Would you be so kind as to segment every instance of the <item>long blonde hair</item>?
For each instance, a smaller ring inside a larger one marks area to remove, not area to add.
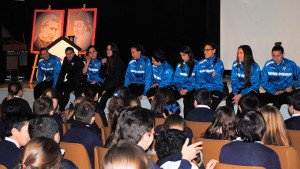
[[[266,130],[262,139],[262,142],[267,145],[287,146],[293,146],[289,137],[286,129],[284,123],[282,116],[280,112],[276,107],[268,105],[267,105],[259,110],[261,111],[266,123]]]

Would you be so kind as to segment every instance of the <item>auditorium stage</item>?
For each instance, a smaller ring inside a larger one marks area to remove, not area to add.
[[[36,85],[37,81],[34,80],[31,85],[29,82],[29,80],[24,80],[19,82],[23,83],[22,84],[23,88],[23,94],[22,98],[28,101],[31,107],[32,107],[34,100],[33,93],[33,89]],[[8,92],[7,87],[9,83],[9,81],[7,81],[3,84],[0,84],[0,101],[1,103],[3,99],[7,97]],[[290,116],[287,109],[287,105],[283,105],[280,110],[281,114],[282,113],[284,120],[290,118]],[[142,107],[150,109],[152,107],[145,96],[141,101],[141,103]],[[229,88],[229,92],[231,92],[231,82],[230,77],[224,77],[223,80],[223,82],[227,82],[228,88]],[[69,102],[67,106],[68,108],[69,103],[74,101],[75,97],[73,94],[71,94]],[[178,101],[181,106],[181,108],[183,108],[183,104],[182,99],[178,100]],[[223,100],[220,104],[220,106],[224,106],[225,104],[225,99],[223,99]],[[106,115],[108,112],[108,108],[107,110],[108,105],[108,103],[105,109],[105,111]],[[260,92],[265,92],[264,89],[260,88]],[[237,106],[235,106],[235,111],[237,110]]]

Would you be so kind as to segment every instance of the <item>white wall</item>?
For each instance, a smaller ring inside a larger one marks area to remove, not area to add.
[[[271,59],[271,50],[274,45],[274,43],[280,41],[285,50],[285,57],[295,61],[300,66],[300,0],[221,0],[221,51],[220,55],[226,70],[231,70],[233,61],[235,60],[238,46],[246,44],[250,46],[252,49],[255,61],[259,64],[261,69],[267,60]]]

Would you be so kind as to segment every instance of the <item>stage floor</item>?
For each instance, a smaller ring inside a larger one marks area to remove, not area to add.
[[[24,81],[20,81],[23,87],[23,94],[22,98],[26,100],[27,100],[31,107],[32,107],[34,101],[33,92],[33,88],[36,86],[37,82],[35,79],[30,85],[29,80],[22,80]],[[6,81],[4,84],[0,84],[0,100],[2,103],[2,100],[6,98],[8,93],[7,89],[9,82],[10,81]],[[280,110],[284,119],[284,120],[290,118],[290,116],[287,109],[287,105],[283,105]],[[143,107],[149,109],[151,109],[151,106],[147,98],[145,96],[141,101],[142,108]],[[229,92],[231,92],[231,82],[230,77],[225,77],[224,79],[223,77],[223,82],[227,82],[228,88],[229,88]],[[69,102],[67,105],[67,108],[69,104],[74,101],[75,97],[73,94],[71,94]],[[182,99],[178,100],[178,101],[183,111],[183,104]],[[225,103],[225,99],[223,99],[219,106],[223,106],[227,103]],[[108,99],[107,105],[104,111],[105,111],[106,115],[108,113],[108,109],[107,109],[109,101]],[[265,92],[263,88],[260,88],[260,92]],[[235,106],[235,111],[237,111],[237,106]]]

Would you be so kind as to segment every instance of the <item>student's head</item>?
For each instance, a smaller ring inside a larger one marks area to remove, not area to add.
[[[58,94],[57,90],[56,90],[53,88],[49,88],[45,90],[44,89],[43,95],[42,93],[41,97],[47,97],[51,99],[53,103],[53,107],[54,111],[56,111],[58,107],[59,94]]]
[[[158,49],[160,50],[157,50],[153,52],[151,60],[153,65],[156,66],[162,65],[160,64],[166,61],[166,56],[163,50],[162,49]]]
[[[50,98],[46,97],[42,97],[38,98],[38,99],[34,101],[33,106],[33,112],[37,115],[53,115],[54,113],[53,105],[53,101]]]
[[[170,115],[172,114],[176,114],[180,116],[181,116],[181,112],[179,103],[175,100],[171,100],[169,101],[164,105],[163,114],[164,118],[166,118]]]
[[[94,85],[88,84],[84,89],[84,96],[85,96],[90,99],[96,101],[98,101],[99,98],[97,89],[96,88]]]
[[[67,47],[65,50],[66,57],[70,60],[72,60],[75,55],[74,48],[72,47]]]
[[[18,167],[23,169],[24,168],[28,168],[32,169],[34,168],[55,169],[60,169],[61,159],[62,158],[60,149],[57,143],[52,139],[44,137],[36,137],[29,141],[27,145],[25,147],[22,153],[21,158],[21,163]]]
[[[112,42],[108,42],[106,46],[106,55],[107,57],[111,57],[115,58],[119,56],[119,49],[116,43]]]
[[[196,91],[194,94],[194,106],[196,107],[198,105],[205,105],[210,106],[212,102],[212,99],[210,91],[205,88],[201,88],[197,90]]]
[[[173,95],[171,91],[166,87],[164,87],[157,89],[157,90],[151,103],[151,110],[154,111],[155,115],[158,117],[163,117],[162,113],[163,113],[164,106],[168,101],[173,100]]]
[[[124,100],[128,95],[128,89],[126,87],[122,86],[121,86],[117,88],[113,94],[113,97],[112,95],[108,108],[109,112],[109,116],[112,120],[114,117],[115,112],[118,112],[120,108],[124,106]]]
[[[139,106],[140,108],[141,104],[140,100],[137,96],[129,95],[131,96],[126,97],[124,102],[124,106],[127,107],[128,106],[132,107]]]
[[[29,123],[25,117],[23,116],[14,116],[7,119],[6,118],[5,135],[7,137],[9,137],[17,142],[20,147],[23,146],[25,146],[30,139],[28,131],[28,123]]]
[[[216,44],[215,44],[211,42],[207,43],[206,43],[204,48],[203,51],[206,59],[207,57],[207,59],[213,57],[215,54],[217,49]]]
[[[239,101],[238,105],[239,105],[238,107],[240,111],[240,112],[244,112],[246,110],[258,110],[259,108],[259,101],[258,97],[252,94],[246,94],[244,95],[243,95]]]
[[[130,169],[150,169],[147,158],[146,157],[138,148],[134,143],[126,142],[120,142],[120,143],[113,145],[104,156],[102,167],[104,169]]]
[[[274,47],[272,49],[272,58],[275,63],[280,64],[285,54],[284,51],[284,49],[281,45],[283,44],[280,42],[276,42]]]
[[[236,138],[236,119],[234,110],[232,108],[225,106],[221,106],[217,108],[213,119],[212,124],[206,131],[204,135],[205,138],[210,138],[214,135],[221,135],[223,140],[232,140]]]
[[[181,70],[185,69],[183,68],[183,64],[186,63],[188,65],[189,71],[188,77],[191,77],[192,73],[194,69],[195,64],[193,51],[192,50],[190,46],[189,46],[186,45],[181,48],[180,48],[179,52],[180,56],[180,66]]]
[[[173,114],[168,116],[163,124],[163,130],[174,129],[176,129],[186,132],[186,123],[184,119],[180,116],[176,114]]]
[[[251,47],[247,45],[241,45],[238,49],[237,57],[238,67],[240,63],[238,62],[243,62],[244,66],[243,68],[245,75],[245,87],[247,87],[251,86],[250,78],[251,76],[251,67],[253,63],[255,63],[253,56]]]
[[[4,116],[6,117],[4,118],[8,118],[12,116],[24,116],[24,111],[23,113],[22,107],[16,100],[12,99],[13,100],[8,100],[6,105],[2,108]]]
[[[52,139],[56,142],[59,143],[60,139],[59,131],[57,123],[53,118],[49,117],[40,117],[30,120],[28,129],[29,133],[31,139],[38,137],[46,137]]]
[[[237,135],[245,142],[250,142],[261,141],[262,138],[266,130],[266,126],[265,121],[260,112],[252,110],[248,111],[246,111],[242,113],[237,116],[237,127],[236,125],[237,131]]]
[[[170,129],[168,130],[164,130],[160,132],[155,141],[155,150],[157,155],[159,159],[162,159],[168,156],[176,153],[181,152],[182,147],[184,144],[187,137],[185,133],[183,131],[175,129]]]
[[[145,150],[148,149],[152,142],[154,138],[153,132],[154,130],[154,113],[151,111],[147,109],[139,107],[126,107],[120,114],[120,118],[119,116],[112,144],[122,141],[129,141],[139,145],[140,146]]]
[[[288,100],[289,105],[289,109],[288,109],[290,114],[296,114],[300,113],[300,89],[297,89],[295,90],[289,95]]]
[[[140,56],[145,54],[145,50],[143,46],[140,44],[134,44],[131,48],[131,54],[133,58],[133,59],[138,60],[136,59],[140,59]]]
[[[96,59],[98,55],[98,49],[94,46],[92,45],[88,47],[86,51],[87,51],[87,56],[88,56],[92,59]]]
[[[288,136],[287,130],[286,130],[284,122],[282,116],[280,112],[276,107],[268,105],[266,105],[260,109],[260,111],[266,123],[266,130],[262,139],[262,142],[265,144],[269,145],[286,146],[291,146],[291,142]]]
[[[91,105],[93,102],[94,101],[86,97],[79,97],[75,99],[73,103],[74,104],[69,105],[71,106],[65,110],[66,118],[67,121],[71,120],[71,118],[72,120],[75,112],[75,107],[80,103],[85,101],[90,103]]]
[[[14,98],[14,96],[21,96],[22,94],[22,86],[20,82],[11,82],[10,84],[9,82],[8,89],[8,93],[7,100],[10,100]]]
[[[92,124],[95,120],[95,108],[93,104],[87,101],[84,101],[75,106],[75,120],[79,121],[83,123],[85,123]]]

